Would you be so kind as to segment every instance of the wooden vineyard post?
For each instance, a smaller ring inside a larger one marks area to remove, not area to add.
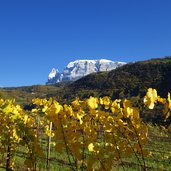
[[[51,144],[51,136],[48,137],[47,151],[47,171],[50,171],[50,158]],[[49,126],[49,130],[51,134],[52,128],[52,122],[50,122]]]

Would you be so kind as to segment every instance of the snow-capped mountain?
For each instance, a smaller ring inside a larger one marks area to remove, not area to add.
[[[69,63],[63,71],[61,74],[58,70],[58,69],[53,68],[51,72],[49,73],[48,80],[47,84],[52,84],[57,83],[63,81],[69,81],[69,80],[73,81],[78,79],[91,73],[102,71],[109,71],[114,69],[127,63],[123,62],[116,62],[109,60],[103,59],[99,59],[101,60],[77,60]]]

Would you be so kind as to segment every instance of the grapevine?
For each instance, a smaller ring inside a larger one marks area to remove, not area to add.
[[[56,153],[66,152],[67,163],[71,170],[111,170],[119,163],[124,168],[124,158],[133,155],[136,157],[142,168],[142,170],[146,170],[145,157],[151,153],[144,148],[148,142],[148,127],[142,120],[140,116],[140,109],[133,104],[131,100],[125,99],[124,100],[118,99],[112,100],[106,96],[101,98],[91,97],[89,99],[83,100],[76,98],[70,105],[66,104],[62,105],[54,99],[40,99],[38,98],[31,100],[36,106],[31,112],[23,110],[21,106],[16,104],[14,100],[8,100],[0,99],[0,146],[1,158],[7,159],[0,163],[0,167],[9,170],[16,170],[15,158],[18,146],[24,148],[27,153],[26,160],[24,161],[24,165],[31,170],[37,170],[39,166],[37,164],[39,159],[46,156],[46,151],[41,147],[42,135],[48,139],[47,164],[47,168],[50,169],[50,147],[54,146]],[[155,106],[158,103],[163,105],[163,113],[166,119],[171,115],[171,101],[169,92],[167,98],[163,98],[157,95],[157,91],[155,89],[149,88],[144,99],[144,104],[147,109],[152,110]],[[170,131],[171,127],[170,125],[167,130]]]

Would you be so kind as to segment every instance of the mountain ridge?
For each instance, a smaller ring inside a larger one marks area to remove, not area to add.
[[[47,98],[52,97],[56,98],[62,102],[63,101],[67,102],[72,100],[78,97],[82,99],[86,98],[90,96],[101,97],[106,95],[111,97],[112,99],[119,98],[125,98],[133,96],[138,96],[143,97],[149,87],[157,89],[161,97],[167,97],[167,93],[171,91],[171,57],[164,58],[154,59],[149,60],[130,63],[111,71],[106,71],[95,73],[90,74],[78,80],[74,81],[66,81],[54,84],[48,85],[37,85],[22,87],[0,88],[0,96],[4,98],[16,98],[16,100],[21,99],[22,104],[26,99],[28,100],[35,96],[36,97],[45,97]]]
[[[105,59],[101,59],[99,60],[78,60],[70,62],[64,69],[62,73],[59,72],[58,69],[53,68],[51,72],[50,72],[48,76],[48,80],[46,84],[54,84],[63,81],[74,81],[79,79],[83,77],[92,73],[103,71],[109,71],[116,68],[126,64],[125,62],[121,62],[117,61],[116,62],[109,60]]]
[[[95,95],[102,96],[107,95],[114,98],[121,98],[131,96],[135,96],[139,95],[144,96],[146,91],[150,87],[157,89],[161,95],[167,96],[167,92],[171,91],[171,57],[166,57],[164,58],[157,58],[149,60],[130,63],[127,64],[117,68],[108,72],[104,72],[91,74],[74,82],[70,85],[70,89],[75,89],[74,95],[75,94],[79,94],[79,91],[86,90],[90,90],[92,94],[88,94],[91,95],[97,96]]]

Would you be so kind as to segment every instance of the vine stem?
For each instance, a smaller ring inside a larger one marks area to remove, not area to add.
[[[81,131],[82,135],[83,142],[82,155],[82,163],[81,170],[84,171],[84,166],[85,154],[84,155],[85,151],[85,145],[84,147],[85,143],[85,139],[83,130]]]
[[[7,151],[7,157],[6,166],[6,170],[9,171],[11,170],[10,166],[11,162],[11,143],[9,143]]]
[[[103,163],[98,156],[97,158],[101,165],[103,170],[106,171],[107,171]],[[97,153],[97,155],[98,155],[98,154]]]
[[[134,153],[134,154],[137,159],[139,163],[141,163],[139,158],[132,145],[128,139],[128,137],[126,137],[124,133],[121,131],[120,130],[120,129],[116,128],[118,127],[115,127],[123,136],[126,140],[128,144],[129,144],[131,148]]]
[[[47,153],[47,166],[46,166],[48,171],[50,171],[50,159],[51,145],[51,136],[49,136],[48,139]],[[51,134],[52,128],[52,122],[50,122],[49,126],[49,130]]]
[[[116,140],[114,136],[114,134],[112,134],[112,135],[116,148],[117,151],[119,156],[119,160],[121,161],[123,170],[125,171],[124,163],[123,163],[119,149],[117,148],[117,144]]]
[[[138,144],[140,148],[142,156],[143,166],[143,170],[146,171],[146,167],[144,155],[141,143],[140,142],[139,136],[136,129],[135,128],[133,124],[132,125],[134,130],[138,141]]]
[[[66,151],[69,163],[72,170],[76,171],[72,166],[71,160],[69,154],[69,150],[66,139],[64,131],[63,126],[61,122],[61,121],[60,119],[60,124],[62,131],[64,141],[66,149]]]

